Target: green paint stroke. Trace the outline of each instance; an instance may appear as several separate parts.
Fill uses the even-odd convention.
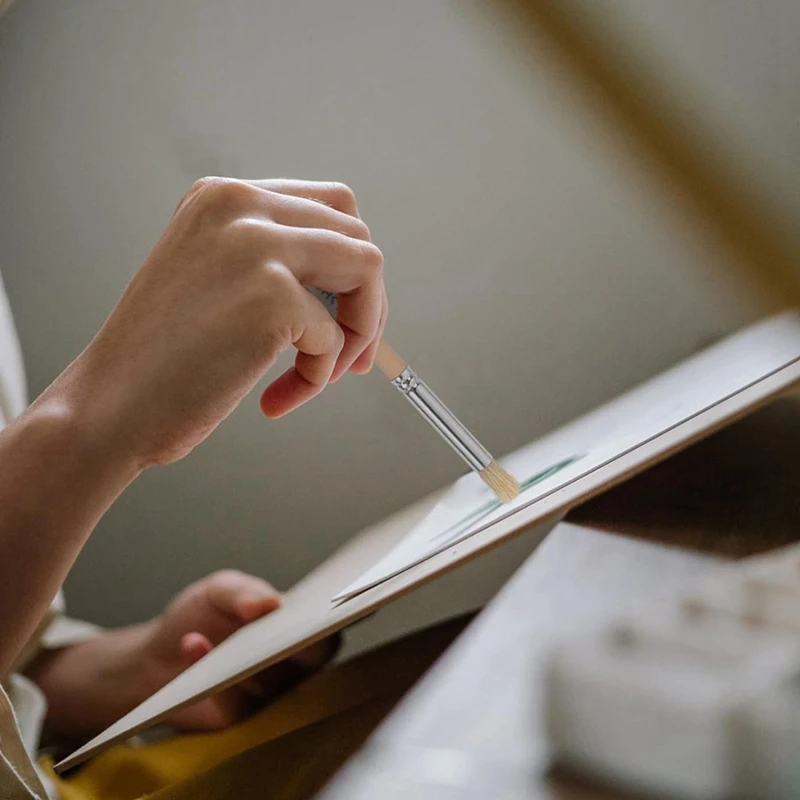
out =
[[[443,537],[450,537],[457,528],[457,536],[464,530],[500,508],[504,504],[494,496],[491,500],[461,519],[456,523],[435,536],[431,541],[435,541]],[[584,453],[570,457],[553,465],[521,482],[520,495],[584,457]]]

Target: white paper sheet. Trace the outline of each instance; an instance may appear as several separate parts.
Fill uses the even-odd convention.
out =
[[[760,380],[800,358],[800,320],[793,312],[773,318],[726,340],[640,386],[625,395],[503,459],[503,466],[527,487],[512,502],[501,505],[477,475],[469,474],[457,481],[425,519],[412,530],[399,545],[356,580],[332,598],[332,603],[340,603],[402,572],[560,489]]]

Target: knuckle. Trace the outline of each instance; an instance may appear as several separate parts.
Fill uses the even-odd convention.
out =
[[[209,177],[197,182],[202,184],[197,190],[201,197],[205,200],[205,204],[213,210],[222,212],[239,210],[252,204],[255,189],[246,182],[228,178]]]
[[[371,233],[367,225],[362,221],[358,219],[354,219],[353,224],[353,235],[357,238],[362,239],[367,241],[371,240]]]
[[[211,187],[223,179],[215,176],[206,176],[194,181],[189,191],[190,195],[199,193]]]
[[[368,241],[361,242],[361,252],[363,260],[368,267],[377,270],[382,270],[383,264],[384,262],[383,255],[380,249]]]
[[[197,202],[218,181],[223,179],[212,176],[206,176],[194,181],[179,203],[176,213],[190,201]]]
[[[274,240],[274,232],[268,224],[261,220],[243,216],[238,216],[224,226],[224,231],[229,245],[237,251],[256,249],[261,253],[270,247]]]
[[[338,353],[343,349],[345,342],[345,334],[341,326],[334,322],[333,321],[332,330],[332,349]]]
[[[270,261],[261,266],[261,280],[254,297],[259,316],[268,327],[272,327],[276,321],[275,317],[284,318],[292,318],[292,312],[301,298],[300,292],[304,291],[291,271],[283,264],[277,261]],[[265,315],[265,308],[271,313]]]
[[[330,198],[334,200],[337,204],[348,206],[355,205],[356,199],[355,192],[347,184],[336,181],[326,183],[326,192]]]
[[[228,179],[217,184],[214,189],[214,198],[216,202],[224,206],[238,209],[244,206],[249,206],[252,202],[255,190],[250,184],[242,181]]]
[[[296,279],[290,270],[281,262],[274,260],[270,260],[263,264],[261,272],[264,279],[266,289],[272,294],[277,292],[287,296],[295,292]]]
[[[217,589],[224,588],[243,579],[246,575],[242,572],[232,568],[227,568],[218,570],[211,574],[207,580],[207,584],[210,589]]]

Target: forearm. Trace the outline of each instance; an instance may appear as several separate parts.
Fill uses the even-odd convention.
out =
[[[90,405],[66,386],[70,381],[66,378],[60,386],[51,387],[31,408],[0,434],[0,677],[6,674],[14,660],[40,621],[98,520],[139,471],[137,464],[99,424],[93,422]]]
[[[56,651],[44,651],[28,668],[25,673],[43,690],[48,702],[48,714],[45,726],[48,735],[57,740],[81,739],[95,734],[118,719],[145,699],[164,682],[147,657],[148,645],[155,622],[150,622],[105,632],[84,642]]]

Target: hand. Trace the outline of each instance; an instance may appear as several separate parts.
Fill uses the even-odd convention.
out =
[[[155,622],[144,652],[153,685],[159,688],[185,669],[206,655],[216,645],[244,625],[279,608],[281,601],[279,593],[261,579],[231,570],[224,570],[192,585],[175,598]],[[338,649],[339,637],[322,641],[253,677],[172,716],[166,722],[181,730],[209,730],[224,727],[236,721],[328,662]]]
[[[262,394],[261,405],[266,416],[279,417],[310,399],[348,370],[363,374],[371,368],[387,314],[381,251],[370,243],[369,229],[359,218],[353,191],[343,185],[297,181],[243,181],[209,177],[197,182],[180,204],[168,228],[134,278],[96,338],[57,383],[72,407],[78,407],[104,439],[129,452],[139,468],[176,461],[203,440],[236,406],[274,362],[279,353],[293,344],[298,349],[294,366],[273,382]],[[339,294],[338,322],[306,289],[309,285]]]
[[[100,517],[145,467],[177,460],[192,450],[229,414],[290,344],[298,350],[294,367],[272,383],[261,396],[262,410],[273,418],[293,410],[347,370],[365,373],[373,363],[386,315],[381,252],[369,242],[369,231],[359,218],[353,193],[343,185],[288,181],[247,181],[207,179],[198,182],[180,204],[169,226],[90,345],[21,416],[0,433],[0,608],[16,609],[14,613],[0,614],[0,681],[5,676],[36,627]],[[339,294],[337,322],[306,289],[308,285]]]
[[[59,651],[44,653],[28,670],[29,677],[37,683],[48,698],[47,728],[52,735],[62,739],[78,739],[94,735],[118,719],[209,652],[215,646],[246,624],[280,607],[281,597],[266,581],[232,570],[223,570],[188,587],[169,604],[162,615],[145,624],[107,632],[87,641]],[[224,727],[240,719],[330,660],[338,647],[338,639],[331,637],[245,681],[172,715],[167,722],[180,730],[212,730]]]

